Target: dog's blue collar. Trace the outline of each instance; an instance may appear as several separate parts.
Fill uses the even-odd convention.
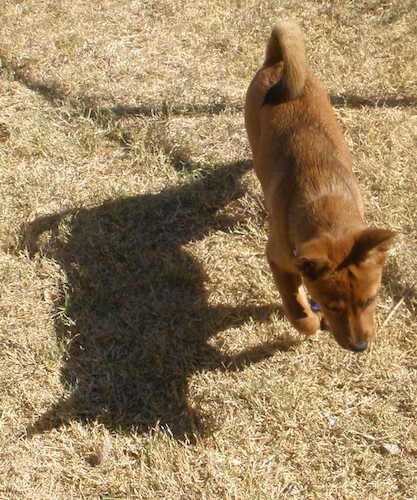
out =
[[[321,306],[317,303],[311,298],[309,298],[309,300],[310,306],[313,312],[319,312],[321,310]]]

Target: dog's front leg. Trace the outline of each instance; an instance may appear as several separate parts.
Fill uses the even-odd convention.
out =
[[[312,311],[308,302],[306,294],[302,285],[302,280],[301,275],[287,272],[283,270],[268,256],[268,259],[274,278],[282,299],[285,312],[287,317],[296,329],[301,333],[308,335],[313,335],[320,327],[320,318]]]

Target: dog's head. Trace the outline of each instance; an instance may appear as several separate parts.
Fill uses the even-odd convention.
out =
[[[320,306],[324,317],[330,329],[337,341],[342,347],[357,351],[362,351],[366,349],[369,341],[374,337],[374,318],[377,294],[381,281],[382,271],[390,245],[395,233],[388,230],[372,228],[365,228],[337,240],[326,234],[304,243],[298,250],[296,261],[299,270],[303,276],[305,284],[311,296]]]

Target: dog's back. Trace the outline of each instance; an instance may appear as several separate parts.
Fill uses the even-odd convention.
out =
[[[299,27],[292,23],[281,23],[274,28],[268,43],[264,64],[255,76],[247,92],[245,118],[248,135],[253,153],[253,164],[264,191],[266,207],[273,218],[285,243],[285,254],[290,256],[297,240],[312,237],[327,226],[334,225],[334,217],[344,218],[340,225],[346,232],[346,226],[363,222],[363,208],[357,184],[352,174],[351,157],[340,126],[332,109],[329,99],[320,82],[305,65],[303,36]],[[323,212],[321,217],[310,217],[318,211]]]

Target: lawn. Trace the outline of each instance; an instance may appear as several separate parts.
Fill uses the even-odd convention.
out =
[[[417,169],[416,165],[417,109],[417,6],[415,1],[283,0],[262,1],[36,0],[3,0],[0,30],[0,125],[7,138],[0,146],[0,498],[104,498],[183,499],[360,498],[417,498]],[[305,31],[308,62],[326,86],[350,144],[370,223],[399,232],[385,271],[377,313],[378,335],[369,352],[357,355],[341,349],[326,331],[306,340],[300,337],[283,316],[264,253],[267,223],[261,192],[250,166],[250,153],[243,122],[243,103],[247,86],[263,59],[265,44],[274,22],[287,17],[297,19]]]

